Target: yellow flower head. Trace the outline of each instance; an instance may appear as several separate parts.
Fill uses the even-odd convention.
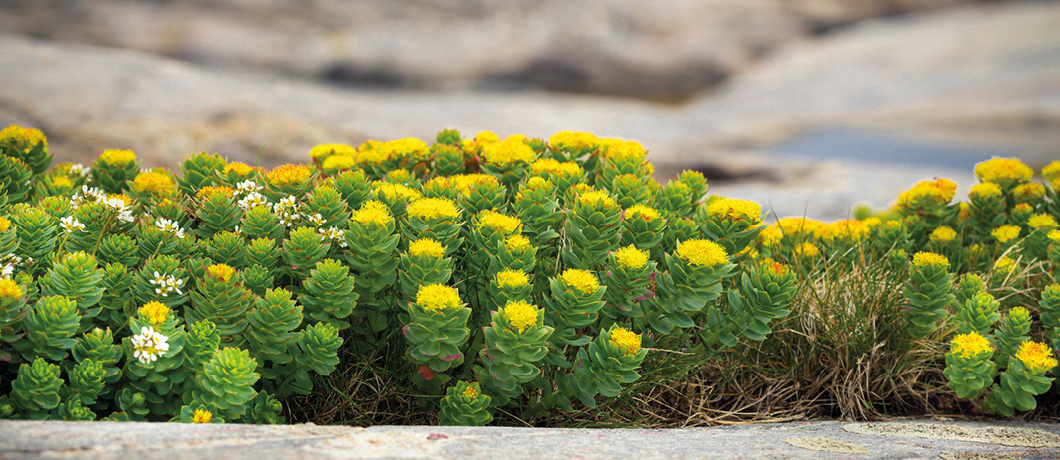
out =
[[[505,269],[497,273],[495,277],[497,285],[502,288],[516,288],[529,285],[529,276],[524,272],[520,270]]]
[[[1005,273],[1009,273],[1015,268],[1016,262],[1015,260],[1008,257],[1000,257],[994,264],[994,270],[998,272]]]
[[[621,248],[614,252],[614,258],[617,264],[623,268],[636,270],[644,267],[648,261],[648,252],[639,250],[631,244],[629,246]]]
[[[479,394],[478,389],[477,391],[474,385],[470,385],[460,394],[465,398],[472,400],[477,399]]]
[[[321,144],[312,148],[309,153],[310,157],[314,159],[331,155],[336,155],[349,157],[353,158],[356,154],[355,148],[351,146],[343,144]]]
[[[1014,239],[1019,237],[1021,229],[1019,226],[1013,225],[1002,225],[992,230],[991,235],[995,237],[1000,243],[1006,243]]]
[[[356,160],[353,156],[337,155],[331,155],[321,162],[321,166],[324,170],[330,173],[353,168],[356,164]]]
[[[205,200],[215,195],[220,194],[224,196],[231,196],[235,194],[235,190],[226,186],[204,186],[196,192],[196,197],[202,200]]]
[[[170,310],[168,306],[156,301],[150,301],[139,309],[139,313],[143,318],[147,319],[150,324],[157,327],[162,325],[167,321]]]
[[[214,264],[207,267],[205,271],[208,276],[226,283],[230,281],[235,272],[235,271],[232,267],[225,264]]]
[[[793,249],[794,254],[799,257],[806,257],[811,258],[816,257],[820,253],[819,249],[815,244],[808,242],[804,242]]]
[[[598,202],[602,202],[605,209],[613,208],[616,204],[615,200],[606,192],[597,190],[593,190],[578,194],[577,199],[582,205],[591,206],[595,206]]]
[[[930,235],[930,240],[935,241],[942,243],[947,243],[953,241],[957,235],[955,231],[952,227],[948,226],[938,226]]]
[[[782,230],[779,225],[771,225],[762,230],[762,231],[759,235],[759,239],[764,246],[772,246],[779,243],[783,236]]]
[[[728,262],[728,255],[721,246],[714,242],[702,239],[692,239],[680,243],[676,251],[676,255],[694,265],[701,266],[715,266]]]
[[[610,343],[621,349],[624,355],[632,355],[637,353],[641,349],[642,339],[641,335],[634,333],[628,329],[623,327],[618,327],[610,330]]]
[[[19,284],[11,279],[0,279],[0,298],[18,298],[22,297],[23,293]]]
[[[113,166],[123,166],[131,162],[137,161],[135,153],[130,150],[118,149],[109,149],[103,151],[100,156],[100,160],[101,160],[108,165]]]
[[[520,252],[531,248],[530,240],[526,237],[520,234],[514,234],[505,239],[505,243],[506,249],[510,252]]]
[[[459,208],[450,200],[443,198],[421,198],[411,203],[407,208],[407,212],[410,217],[414,217],[425,220],[446,219],[455,219],[459,214]]]
[[[964,359],[980,356],[993,350],[989,341],[977,332],[971,332],[971,333],[959,335],[951,341],[951,353],[957,355]]]
[[[223,170],[224,174],[226,175],[230,172],[234,172],[237,176],[242,177],[246,177],[253,171],[258,168],[253,167],[245,163],[241,162],[234,162],[226,165]]]
[[[427,255],[431,257],[438,258],[442,257],[445,252],[445,248],[437,240],[427,237],[429,238],[422,238],[411,243],[409,247],[409,253],[414,256]]]
[[[196,409],[193,413],[192,419],[192,423],[202,424],[209,423],[212,419],[213,415],[210,411],[202,409]]]
[[[47,152],[47,140],[44,134],[40,130],[33,128],[25,128],[21,126],[12,124],[0,131],[0,144],[10,144],[24,152],[28,152],[39,143],[44,143],[44,152]]]
[[[499,136],[491,131],[481,131],[474,136],[474,141],[481,143],[490,143],[499,142]]]
[[[494,177],[487,174],[463,174],[449,177],[457,190],[466,196],[470,196],[472,189],[479,185],[486,185],[490,187],[500,187],[499,181]]]
[[[445,311],[458,309],[463,305],[456,288],[440,284],[431,284],[421,286],[416,297],[416,303],[425,310],[436,313]]]
[[[524,187],[529,190],[536,190],[540,188],[549,188],[553,186],[552,182],[547,179],[535,176],[528,179]]]
[[[568,287],[578,291],[582,294],[589,295],[593,293],[600,287],[598,279],[589,271],[577,269],[566,269],[560,276],[563,283]]]
[[[1022,343],[1018,352],[1016,353],[1015,358],[1022,362],[1029,372],[1036,374],[1042,374],[1058,366],[1057,360],[1053,357],[1053,353],[1049,346],[1045,344],[1028,340]]]
[[[1047,238],[1054,242],[1060,243],[1060,230],[1054,229],[1055,230],[1050,230],[1048,234],[1047,233]]]
[[[389,208],[384,204],[375,200],[370,200],[363,203],[361,209],[352,214],[350,219],[364,225],[374,223],[380,226],[385,226],[389,224],[392,218]]]
[[[610,138],[602,138],[598,140],[602,156],[613,159],[624,158],[645,158],[647,153],[641,143],[633,140],[626,140]]]
[[[1058,223],[1052,215],[1042,213],[1033,215],[1028,221],[1028,225],[1032,228],[1037,229],[1042,227],[1049,228],[1053,228],[1058,226]]]
[[[1046,180],[1050,182],[1054,182],[1060,179],[1060,160],[1054,160],[1043,168],[1041,172],[1042,177]]]
[[[401,184],[388,182],[377,181],[373,185],[373,190],[377,193],[381,193],[387,200],[392,202],[400,200],[411,202],[422,198],[422,194],[418,191]]]
[[[507,318],[510,325],[516,328],[518,333],[524,332],[528,327],[536,324],[538,319],[539,311],[536,307],[528,302],[521,300],[509,301],[500,312]]]
[[[657,220],[661,218],[661,214],[656,210],[650,207],[643,205],[634,205],[627,209],[624,214],[624,219],[634,219],[639,218],[649,222]]]
[[[816,229],[815,234],[824,240],[831,241],[837,239],[848,241],[858,241],[869,231],[868,227],[861,221],[849,219],[835,222],[836,223],[821,225]]]
[[[531,163],[534,153],[533,149],[520,140],[504,140],[506,141],[487,144],[482,148],[482,155],[486,163],[502,165],[506,165],[520,162],[525,163]]]
[[[559,177],[576,177],[582,175],[583,169],[574,162],[560,162],[554,159],[540,159],[533,162],[530,167],[530,174],[537,176],[542,176],[548,174],[553,174]]]
[[[376,148],[381,156],[387,160],[399,158],[414,158],[426,152],[428,147],[423,141],[412,137],[388,141],[383,143]]]
[[[73,187],[73,183],[69,177],[59,175],[61,176],[52,176],[48,179],[53,187]],[[139,179],[139,176],[136,178]],[[143,174],[139,175],[142,176]]]
[[[1029,181],[1033,175],[1033,170],[1018,159],[1014,158],[1001,158],[995,157],[989,160],[977,164],[974,171],[979,180],[985,182],[992,182],[996,183],[1003,188],[1007,188],[1013,185]]]
[[[707,208],[708,215],[723,220],[738,221],[745,220],[753,223],[757,223],[761,221],[761,205],[751,200],[722,197],[711,201]]]
[[[793,218],[787,218],[779,220],[776,224],[784,235],[789,236],[797,236],[803,234],[815,234],[818,228],[825,224],[821,222],[803,217],[795,217]]]
[[[175,181],[167,174],[163,172],[152,171],[143,173],[137,175],[133,182],[132,189],[138,192],[167,192],[175,189]]]
[[[788,267],[784,264],[775,261],[771,258],[767,258],[763,260],[761,265],[763,272],[777,276],[785,276],[788,272]]]
[[[478,214],[478,229],[488,227],[505,235],[510,235],[514,233],[521,233],[522,229],[522,222],[519,218],[505,215],[491,210],[484,210]]]
[[[12,227],[11,221],[5,217],[0,216],[0,232],[5,232],[11,229]]]
[[[1040,201],[1044,197],[1046,188],[1042,185],[1037,183],[1028,183],[1017,186],[1013,191],[1013,197],[1017,202],[1028,203]]]
[[[916,266],[944,266],[948,267],[949,263],[946,257],[936,253],[930,252],[917,252],[913,258],[913,264]]]
[[[969,192],[969,197],[975,199],[987,199],[995,197],[999,197],[1003,194],[1001,188],[996,184],[992,182],[982,182],[972,187],[972,188]]]
[[[921,181],[909,190],[899,195],[897,204],[899,208],[908,209],[916,209],[931,206],[939,206],[948,204],[954,196],[957,188],[955,183],[948,179],[943,178],[932,181]]]
[[[596,136],[590,133],[583,132],[563,131],[550,136],[549,145],[557,149],[579,150],[583,148],[593,147],[598,144],[598,140]]]
[[[866,227],[871,228],[879,225],[883,222],[880,218],[876,217],[867,217],[869,218],[865,218],[862,222]]]
[[[311,169],[305,165],[298,165],[286,164],[277,167],[270,171],[267,176],[268,181],[275,185],[284,185],[301,184],[309,180],[312,175]]]

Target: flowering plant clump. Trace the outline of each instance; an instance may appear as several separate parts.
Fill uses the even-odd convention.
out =
[[[1060,165],[1046,166],[1041,185],[1018,159],[997,159],[981,164],[966,203],[955,203],[957,185],[945,178],[921,182],[900,196],[892,213],[826,224],[802,217],[766,222],[759,202],[708,194],[707,179],[697,171],[684,171],[664,186],[656,181],[646,148],[638,142],[566,130],[545,140],[483,132],[468,140],[455,130],[442,130],[431,145],[418,139],[322,144],[311,149],[306,163],[263,169],[202,151],[181,162],[179,172],[143,168],[134,151],[103,150],[90,166],[51,163],[46,137],[39,131],[12,125],[0,132],[0,378],[11,383],[0,398],[0,417],[38,419],[277,423],[296,417],[303,398],[341,393],[368,368],[391,381],[371,388],[402,388],[405,404],[427,404],[442,423],[480,425],[495,420],[540,420],[629,399],[618,396],[649,389],[674,359],[691,369],[741,348],[756,349],[821,307],[801,294],[834,267],[883,266],[902,278],[901,305],[890,306],[904,335],[891,340],[923,347],[951,343],[943,374],[958,396],[996,414],[1031,409],[1050,385],[1055,359],[1046,343],[1060,344],[1060,293],[1055,286],[1060,255],[1056,188]]]

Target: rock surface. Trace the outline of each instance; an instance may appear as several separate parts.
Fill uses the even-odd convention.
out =
[[[845,424],[837,422],[806,422],[665,430],[647,429],[557,429],[486,427],[380,426],[365,428],[305,425],[284,426],[204,425],[157,423],[0,421],[0,458],[36,458],[107,459],[150,458],[158,460],[198,458],[256,459],[265,458],[304,459],[460,459],[483,458],[516,459],[608,459],[623,458],[658,459],[717,458],[772,459],[842,459],[864,452],[864,458],[885,459],[936,458],[992,458],[1049,459],[1060,456],[1060,429],[1057,425],[1018,423],[948,422],[902,422]],[[988,434],[974,440],[952,439],[946,433],[969,431]],[[877,427],[885,434],[870,433]]]
[[[760,55],[786,40],[865,18],[971,2],[967,0],[691,0],[658,2],[599,0],[572,2],[565,0],[442,0],[400,1],[200,0],[175,2],[116,0],[0,0],[0,29],[38,37],[147,51],[209,64],[271,70],[308,77],[320,77],[354,83],[408,87],[445,87],[479,85],[520,85],[666,99],[683,97],[744,69]]]

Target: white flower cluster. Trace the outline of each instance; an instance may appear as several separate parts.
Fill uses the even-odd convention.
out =
[[[100,189],[83,185],[81,192],[76,193],[71,199],[72,208],[77,209],[81,206],[87,203],[94,203],[106,200],[106,194]]]
[[[168,294],[175,291],[178,295],[182,295],[184,293],[179,288],[184,284],[184,280],[178,279],[172,275],[164,274],[160,274],[156,271],[152,274],[156,277],[149,282],[155,286],[155,292],[162,295],[164,297],[168,297]]]
[[[169,350],[168,338],[149,326],[145,326],[141,328],[141,334],[134,335],[131,339],[134,351],[134,357],[144,364],[150,363],[156,360]]]
[[[123,222],[130,223],[134,221],[131,209],[129,209],[124,200],[117,198],[110,198],[103,202],[107,208],[114,210],[117,214],[118,220]]]
[[[161,231],[174,234],[178,238],[183,239],[185,235],[183,230],[177,222],[167,219],[163,218],[159,218],[155,223],[156,227],[158,227]]]
[[[0,258],[0,278],[10,279],[14,272],[15,268],[23,263],[23,259],[20,257],[13,254],[9,254]],[[28,262],[32,262],[31,258]]]
[[[83,230],[86,228],[84,224],[80,223],[77,219],[72,216],[68,216],[61,219],[61,226],[67,233],[71,233],[78,230]]]
[[[326,230],[322,228],[318,228],[318,233],[321,233],[325,237],[333,241],[337,241],[340,247],[344,248],[348,247],[344,235],[344,231],[334,226],[332,226]]]
[[[253,181],[249,180],[245,180],[237,184],[237,192],[241,194],[246,193],[256,193],[264,188]]]
[[[247,211],[258,206],[268,206],[268,200],[261,194],[255,191],[251,191],[242,199],[237,204],[245,211]]]
[[[302,216],[299,212],[299,205],[297,202],[295,197],[291,196],[279,200],[281,201],[275,204],[273,211],[278,216],[280,223],[286,226],[291,226],[301,220]]]
[[[323,225],[324,221],[322,216],[319,212],[312,215],[309,215],[306,220],[315,226],[319,227]]]
[[[88,177],[90,170],[84,167],[84,165],[80,163],[76,163],[71,165],[68,173],[72,175],[79,175],[83,177]]]

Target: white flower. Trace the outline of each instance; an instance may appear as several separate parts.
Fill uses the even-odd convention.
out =
[[[151,326],[144,326],[141,330],[141,334],[134,335],[131,340],[134,350],[134,357],[138,359],[141,363],[146,364],[155,361],[166,352],[169,350],[168,337],[156,331]]]
[[[282,225],[290,226],[302,219],[302,215],[298,213],[299,207],[294,197],[287,197],[280,200],[280,202],[274,205],[274,212]]]
[[[83,177],[87,177],[91,171],[80,163],[70,165],[69,174],[78,174]]]
[[[155,292],[163,297],[168,297],[168,294],[175,291],[179,295],[183,294],[180,288],[183,284],[184,280],[175,278],[173,275],[164,274],[160,274],[156,271],[152,274],[156,277],[150,281],[151,284],[156,285]]]
[[[182,229],[177,222],[164,218],[160,218],[154,224],[163,232],[175,234],[179,238],[183,239],[185,235]]]
[[[316,226],[320,226],[324,223],[322,215],[318,213],[315,213],[315,214],[308,216],[307,221],[315,225]]]
[[[74,195],[71,199],[71,204],[75,210],[85,203],[92,203],[101,201],[106,199],[105,193],[100,189],[83,185],[82,187],[82,191]]]
[[[9,279],[13,274],[15,267],[22,264],[23,260],[22,258],[13,254],[8,254],[2,258],[2,265],[0,265],[0,277],[7,279]]]
[[[238,202],[239,206],[245,211],[255,207],[265,205],[263,206],[268,206],[268,200],[264,196],[259,193],[255,191],[251,191],[247,196]]]
[[[254,193],[264,188],[253,181],[249,180],[245,180],[237,184],[237,193]]]
[[[67,233],[71,233],[77,230],[84,230],[86,227],[75,218],[73,216],[69,216],[61,219],[61,226]]]
[[[345,248],[349,245],[346,243],[343,230],[339,229],[334,226],[332,226],[326,230],[322,228],[318,228],[318,232],[325,236],[325,237],[334,241],[338,241],[339,246]]]

